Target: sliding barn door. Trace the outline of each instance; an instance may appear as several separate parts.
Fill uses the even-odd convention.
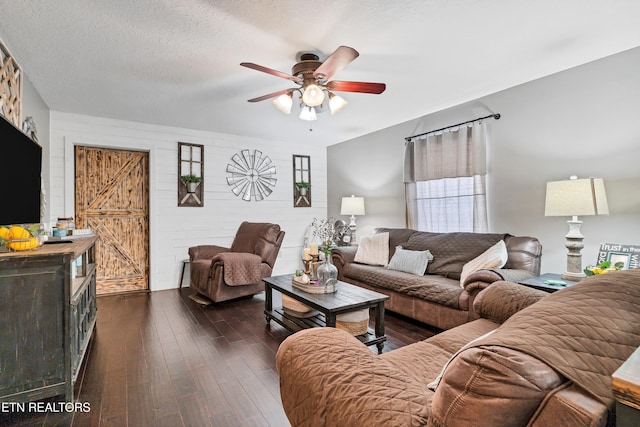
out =
[[[97,291],[99,295],[136,291],[148,291],[149,285],[149,188],[148,153],[135,151],[76,146],[75,151],[75,202],[76,228],[91,228],[99,238],[96,249],[97,267]]]

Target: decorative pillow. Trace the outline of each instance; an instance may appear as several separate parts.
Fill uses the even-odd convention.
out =
[[[389,248],[388,244],[389,240],[389,232],[370,235],[372,236],[363,236],[360,241],[354,260],[356,262],[365,264],[386,266],[389,260]]]
[[[396,246],[395,252],[386,268],[393,270],[405,272],[420,276],[424,275],[429,261],[433,260],[433,256],[429,250],[423,251],[414,251],[403,249],[402,246]]]
[[[464,265],[461,273],[460,282],[462,287],[468,275],[476,271],[484,269],[500,268],[504,266],[508,259],[508,253],[504,240],[501,240],[495,244],[484,252]]]

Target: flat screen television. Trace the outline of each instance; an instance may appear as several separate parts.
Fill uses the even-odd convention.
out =
[[[42,147],[25,134],[17,127],[0,115],[0,225],[40,223],[41,189]]]

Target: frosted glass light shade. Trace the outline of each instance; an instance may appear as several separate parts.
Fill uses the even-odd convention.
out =
[[[572,179],[561,181],[548,182],[547,185],[545,207],[545,216],[574,216],[597,215],[609,215],[608,206],[603,179],[595,178],[588,178],[586,179]]]
[[[325,97],[323,90],[318,86],[314,84],[310,84],[305,88],[302,96],[302,100],[307,106],[312,107],[320,106],[323,102]]]
[[[280,96],[273,100],[273,103],[276,108],[285,114],[290,114],[292,106],[292,94],[290,93],[280,95]]]
[[[337,95],[330,93],[329,96],[329,105],[330,111],[332,115],[340,111],[345,108],[348,103],[348,102],[341,97]]]
[[[317,116],[314,108],[312,107],[303,106],[301,110],[301,112],[299,118],[303,120],[312,121],[317,120]]]

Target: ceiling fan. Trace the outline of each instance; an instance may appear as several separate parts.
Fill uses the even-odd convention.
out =
[[[329,108],[332,115],[344,108],[348,104],[345,100],[332,92],[350,92],[380,94],[386,89],[385,83],[358,82],[329,80],[336,74],[360,55],[355,49],[345,46],[339,46],[324,62],[320,61],[318,55],[311,53],[302,54],[299,62],[294,65],[290,74],[271,69],[254,63],[244,62],[239,65],[295,82],[299,87],[285,89],[248,100],[248,102],[257,102],[273,98],[274,105],[285,114],[290,114],[293,101],[294,91],[299,94],[302,108],[300,118],[304,120],[317,120],[316,111],[321,108],[327,93],[329,100]]]

